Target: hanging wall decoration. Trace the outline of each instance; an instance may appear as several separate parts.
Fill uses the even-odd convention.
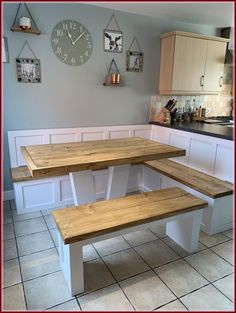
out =
[[[113,13],[103,33],[104,47],[104,51],[107,52],[114,52],[121,53],[123,49],[123,32],[121,31],[115,16],[114,13]],[[117,27],[117,30],[109,29],[109,26],[112,20],[113,18],[115,22]]]
[[[135,36],[129,48],[126,53],[126,69],[127,71],[138,72],[143,72],[143,53],[140,48],[138,41],[136,37]],[[135,41],[136,43],[139,51],[137,51],[131,50],[132,46],[134,43]]]
[[[17,80],[18,82],[27,83],[40,83],[41,81],[41,71],[40,60],[38,59],[37,58],[35,54],[29,45],[28,41],[26,40],[19,54],[16,59],[16,64]],[[20,56],[25,46],[28,46],[29,49],[32,53],[34,57],[33,59],[31,58],[21,58]]]
[[[9,55],[8,44],[7,39],[4,35],[2,38],[2,62],[5,63],[9,63]]]

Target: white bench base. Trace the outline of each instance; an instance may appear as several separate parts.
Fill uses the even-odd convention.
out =
[[[118,236],[152,226],[158,224],[167,223],[166,232],[167,235],[185,250],[190,253],[197,251],[198,247],[199,236],[202,213],[202,209],[193,211],[157,221],[129,228],[119,231],[113,232],[109,234],[99,236],[71,244],[65,245],[58,230],[59,244],[59,251],[61,268],[69,288],[72,296],[76,295],[84,291],[84,282],[83,259],[83,246],[88,244]]]

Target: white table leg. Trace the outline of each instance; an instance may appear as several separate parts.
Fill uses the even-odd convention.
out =
[[[83,247],[80,243],[76,243],[70,244],[65,245],[61,238],[59,231],[58,230],[59,245],[59,249],[60,263],[63,274],[69,288],[72,296],[73,296],[80,293],[84,291],[84,283],[83,260]]]
[[[185,217],[184,215],[180,218],[174,221],[168,222],[166,225],[166,234],[174,241],[179,245],[185,250],[190,253],[197,251],[198,247],[199,235],[202,216],[203,209],[199,210],[197,210],[193,212],[191,212],[191,215]]]
[[[122,165],[109,167],[108,172],[108,181],[106,197],[107,200],[126,195],[127,189],[128,181],[130,170],[130,164],[126,164],[128,165]]]
[[[74,203],[76,206],[78,205],[96,202],[96,195],[94,185],[93,174],[91,170],[87,170],[85,171],[75,172],[69,173],[70,180],[71,184],[73,197],[74,199]]]

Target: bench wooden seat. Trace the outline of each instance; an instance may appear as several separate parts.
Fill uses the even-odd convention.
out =
[[[204,209],[201,228],[206,234],[211,235],[231,229],[233,226],[233,184],[221,180],[184,165],[178,163],[171,160],[166,159],[162,160],[148,161],[142,164],[156,172],[156,175],[150,175],[150,173],[145,173],[145,167],[144,170],[145,184],[150,186],[149,190],[158,189],[163,187],[179,187],[208,202],[208,207]]]
[[[27,166],[19,166],[21,167],[11,168],[11,176],[12,182],[18,182],[32,180],[34,179],[31,174]]]
[[[222,197],[233,194],[233,185],[229,183],[216,178],[189,167],[167,159],[161,160],[148,161],[144,163],[148,167],[157,171],[162,174],[167,176],[205,195],[209,197],[214,199]]]
[[[59,249],[61,268],[73,296],[84,290],[83,275],[83,265],[82,246],[97,241],[113,237],[145,227],[151,224],[166,221],[167,225],[166,234],[188,252],[197,251],[202,213],[201,209],[207,206],[207,202],[196,197],[179,188],[169,188],[161,190],[132,195],[124,197],[101,201],[89,204],[53,211],[53,216],[60,234],[59,239]]]

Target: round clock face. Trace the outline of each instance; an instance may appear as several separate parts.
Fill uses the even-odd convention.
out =
[[[56,25],[52,31],[51,40],[52,49],[59,60],[68,65],[76,66],[84,64],[91,56],[93,47],[92,43],[92,39],[90,34],[88,30],[80,23],[76,21],[70,20],[63,20]]]

